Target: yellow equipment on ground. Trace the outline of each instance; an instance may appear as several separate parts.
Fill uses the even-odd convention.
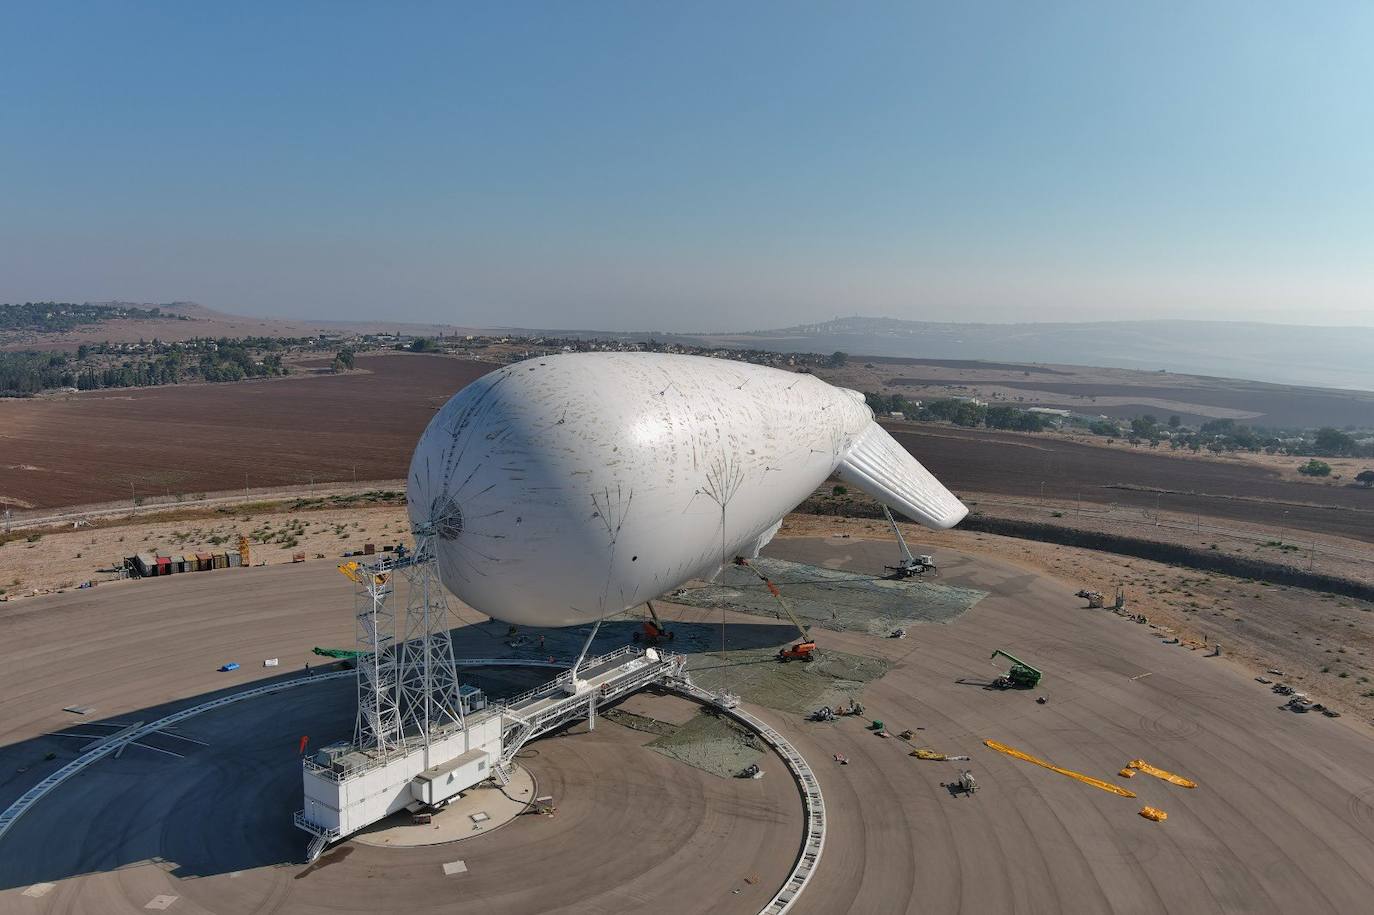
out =
[[[1054,765],[1048,762],[993,740],[989,739],[983,742],[988,747],[1002,753],[1037,765],[1058,773],[1075,779],[1092,786],[1124,797],[1135,798],[1135,794],[1129,790],[1105,781]]]
[[[1162,822],[1168,819],[1167,813],[1157,808],[1149,806],[1145,806],[1139,811],[1139,815],[1148,819],[1158,822]]]
[[[1185,788],[1192,789],[1197,787],[1197,783],[1178,775],[1151,765],[1139,758],[1126,763],[1126,770],[1137,770]],[[1126,774],[1124,769],[1122,774]]]

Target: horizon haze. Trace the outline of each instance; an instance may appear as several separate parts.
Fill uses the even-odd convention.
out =
[[[418,5],[402,12],[325,4],[214,7],[41,4],[12,10],[0,66],[8,92],[0,166],[11,179],[0,224],[0,301],[193,300],[236,313],[361,320],[400,312],[413,321],[701,332],[781,327],[853,313],[923,321],[1255,320],[1330,326],[1374,326],[1374,196],[1364,152],[1373,146],[1374,8],[1356,2],[1281,8],[1222,1],[1202,8],[1071,2],[1047,8],[995,2],[960,9],[880,2],[855,13],[843,4],[527,5],[517,9]]]

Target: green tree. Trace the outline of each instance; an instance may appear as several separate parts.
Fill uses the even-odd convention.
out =
[[[1089,431],[1095,435],[1110,437],[1118,437],[1120,434],[1120,428],[1113,422],[1106,420],[1094,420],[1089,425]]]
[[[1331,471],[1330,465],[1322,461],[1313,458],[1298,468],[1299,473],[1309,476],[1325,477],[1330,475]]]
[[[847,364],[848,358],[848,354],[842,351],[835,351],[827,358],[827,364],[831,367],[841,367]]]
[[[1048,422],[1039,414],[1033,413],[1007,405],[999,405],[986,407],[984,423],[989,428],[1033,432],[1042,431]]]
[[[1341,431],[1331,427],[1323,427],[1316,432],[1314,446],[1317,453],[1323,456],[1340,456],[1352,454],[1356,449],[1356,443],[1353,437]]]
[[[1355,478],[1356,482],[1367,488],[1374,487],[1374,470],[1366,469],[1357,474]]]
[[[925,405],[925,411],[934,418],[950,422],[960,426],[973,427],[983,424],[986,412],[986,407],[967,401],[949,398],[932,401]]]
[[[1157,428],[1158,422],[1157,418],[1152,415],[1146,415],[1137,417],[1131,420],[1131,429],[1133,434],[1141,438],[1152,438],[1158,435]]]
[[[1180,428],[1182,421],[1180,415],[1171,415],[1168,420],[1168,426],[1172,429],[1176,429]]]

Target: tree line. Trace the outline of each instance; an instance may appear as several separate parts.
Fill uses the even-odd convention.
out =
[[[1123,438],[1135,444],[1147,442],[1154,447],[1167,440],[1171,449],[1187,448],[1192,451],[1233,452],[1242,451],[1324,457],[1374,457],[1374,444],[1363,443],[1348,432],[1330,426],[1306,431],[1273,429],[1260,426],[1252,427],[1227,418],[1205,421],[1195,429],[1184,426],[1178,415],[1170,416],[1165,425],[1152,415],[1146,414],[1132,418],[1125,426],[1114,420],[1094,420],[1088,423],[1089,432],[1111,438]]]
[[[1002,430],[1035,432],[1042,431],[1051,423],[1045,416],[1008,405],[988,405],[955,398],[938,399],[929,401],[911,401],[901,394],[886,395],[874,392],[865,392],[865,402],[879,416],[901,413],[905,418],[920,421],[944,421],[966,427],[983,427]]]
[[[75,388],[82,391],[109,388],[157,386],[191,381],[226,382],[288,374],[280,353],[269,352],[258,355],[256,350],[237,341],[222,340],[196,348],[175,344],[167,345],[161,354],[127,359],[115,364],[93,364],[89,347],[82,346],[75,359],[63,353],[0,352],[0,397],[24,397],[59,388]]]
[[[0,330],[25,331],[44,333],[56,333],[70,330],[78,326],[118,319],[150,319],[181,316],[163,315],[158,307],[146,309],[133,306],[120,306],[48,302],[27,302],[0,305]]]

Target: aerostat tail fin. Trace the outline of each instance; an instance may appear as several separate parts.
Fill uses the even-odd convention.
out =
[[[836,470],[836,476],[926,526],[935,529],[949,529],[968,515],[968,508],[885,431],[874,422],[862,433]]]

